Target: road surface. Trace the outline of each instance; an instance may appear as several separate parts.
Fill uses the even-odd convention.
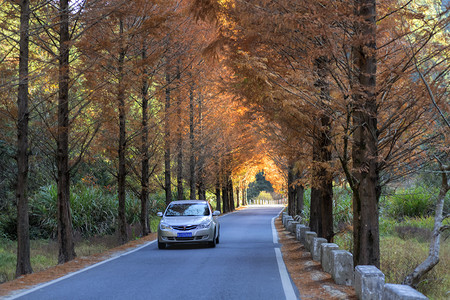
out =
[[[218,218],[221,225],[220,242],[215,248],[196,245],[187,245],[171,247],[164,250],[159,250],[156,243],[152,242],[144,246],[116,257],[51,282],[26,291],[7,299],[169,299],[247,299],[267,299],[271,300],[286,299],[299,299],[299,293],[291,281],[283,263],[272,220],[282,211],[282,206],[253,206]]]

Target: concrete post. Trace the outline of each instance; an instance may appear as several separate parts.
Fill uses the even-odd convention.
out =
[[[359,265],[355,267],[355,281],[354,285],[356,294],[358,299],[365,300],[381,300],[383,293],[385,281],[385,276],[379,269],[374,266],[368,265]]]
[[[383,293],[382,300],[421,300],[428,299],[427,297],[410,286],[397,284],[385,284]]]
[[[296,234],[296,225],[300,223],[297,221],[291,221],[293,222],[289,222],[288,225],[287,230],[292,233],[295,234]]]
[[[286,216],[284,220],[284,223],[283,224],[285,228],[287,227],[288,223],[289,220],[293,220],[294,219],[290,216]]]
[[[308,226],[304,225],[299,225],[301,226],[296,228],[298,228],[297,235],[297,240],[301,243],[306,246],[306,232],[310,231],[310,228]]]
[[[324,271],[331,274],[332,270],[331,251],[334,250],[338,250],[339,248],[337,244],[333,243],[323,243],[321,246],[321,264]]]
[[[327,240],[324,238],[313,238],[312,244],[311,247],[311,251],[313,260],[321,262],[321,246],[323,243],[327,243]]]
[[[343,250],[332,250],[331,253],[332,270],[331,275],[336,284],[343,285],[352,286],[354,277],[353,259],[353,255],[349,251]]]
[[[318,236],[317,235],[315,232],[310,231],[306,231],[305,236],[306,234],[305,241],[305,246],[308,251],[311,252],[311,248],[313,239]]]

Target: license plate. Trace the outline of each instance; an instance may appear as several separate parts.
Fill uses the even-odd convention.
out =
[[[180,232],[182,233],[177,233],[177,237],[192,237],[192,232]]]

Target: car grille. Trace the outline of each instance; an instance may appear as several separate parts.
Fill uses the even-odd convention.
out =
[[[181,231],[185,231],[192,230],[198,227],[196,226],[198,225],[190,225],[188,226],[171,226],[173,229]]]
[[[170,241],[196,241],[203,240],[208,238],[208,235],[204,236],[200,236],[190,237],[167,237],[166,239]]]

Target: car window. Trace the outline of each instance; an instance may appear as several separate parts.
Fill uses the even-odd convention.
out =
[[[174,203],[169,206],[166,211],[165,216],[207,216],[210,214],[210,210],[207,204],[198,204],[186,203],[182,204],[178,203]]]

